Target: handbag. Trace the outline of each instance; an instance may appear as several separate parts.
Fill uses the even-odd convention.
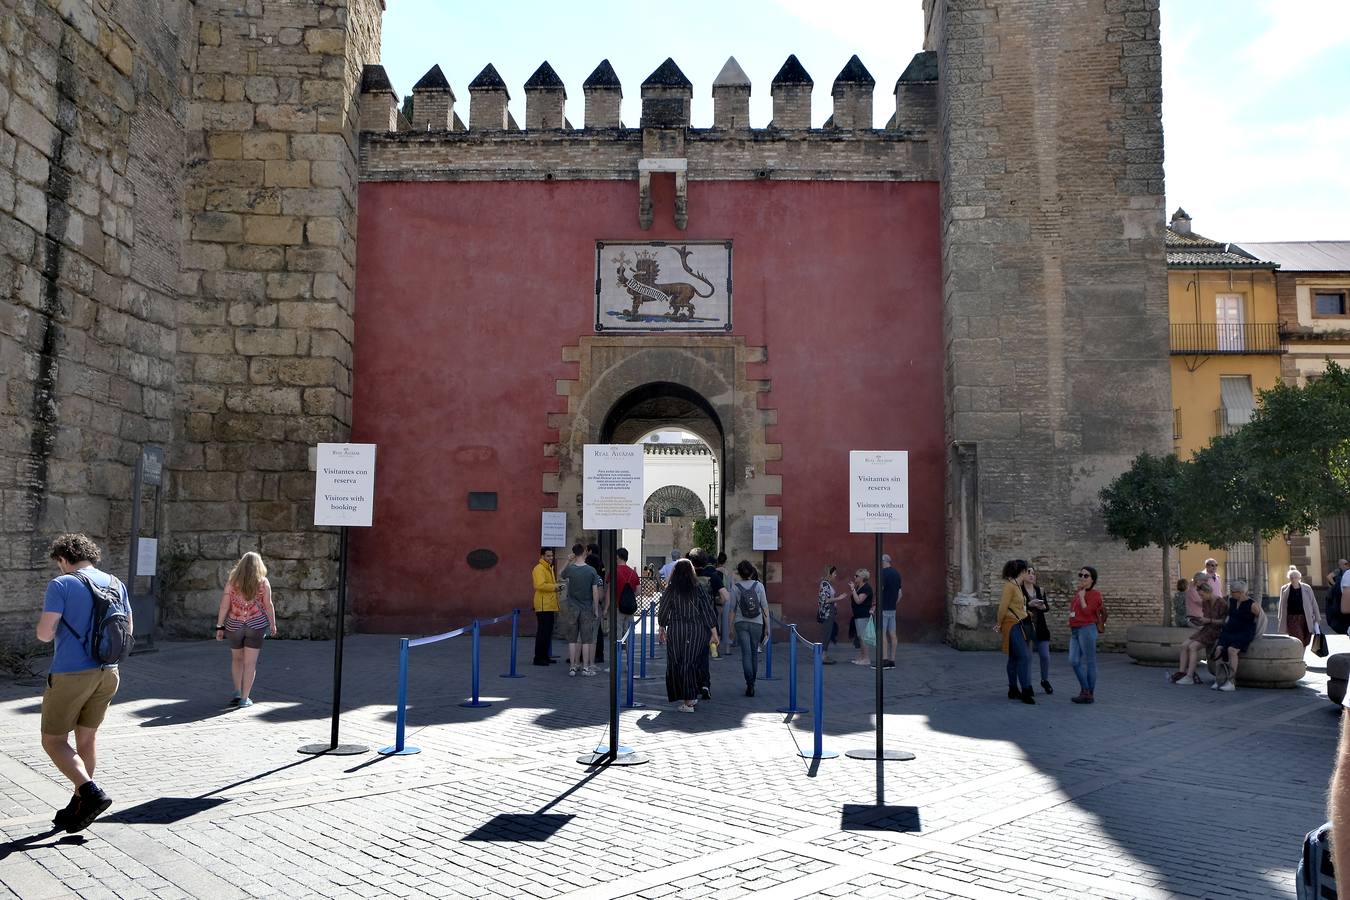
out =
[[[1312,637],[1310,648],[1314,655],[1320,658],[1325,658],[1329,652],[1326,636],[1320,632],[1320,623],[1314,626],[1315,631]]]
[[[1106,625],[1109,615],[1104,603],[1099,609],[1096,621],[1096,627],[1099,634],[1106,632]]]
[[[1036,643],[1035,628],[1035,622],[1033,616],[1029,615],[1017,623],[1017,626],[1021,631],[1024,640],[1028,646],[1032,646]]]

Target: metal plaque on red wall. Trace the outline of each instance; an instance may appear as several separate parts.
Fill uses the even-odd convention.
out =
[[[732,241],[661,241],[638,242],[596,241],[596,332],[730,332],[732,328]]]

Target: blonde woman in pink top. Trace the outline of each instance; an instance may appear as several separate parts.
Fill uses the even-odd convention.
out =
[[[219,641],[229,638],[232,674],[235,689],[230,706],[247,707],[253,705],[250,695],[255,679],[258,659],[265,635],[277,636],[275,612],[266,568],[258,553],[249,551],[239,560],[229,574],[218,612],[214,638]]]

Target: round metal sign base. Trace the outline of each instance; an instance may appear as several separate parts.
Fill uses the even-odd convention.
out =
[[[617,758],[611,759],[607,752],[587,754],[577,758],[576,762],[583,765],[607,767],[616,766],[632,766],[645,764],[651,760],[647,755],[634,752],[620,754]]]
[[[914,754],[907,751],[888,750],[883,750],[882,759],[886,761],[910,761],[916,758]],[[875,760],[877,757],[875,749],[859,749],[846,751],[845,756],[852,759]]]
[[[334,747],[327,744],[314,743],[297,748],[299,753],[311,755],[329,755],[342,756],[363,754],[369,752],[369,748],[363,745],[353,744],[339,744]]]

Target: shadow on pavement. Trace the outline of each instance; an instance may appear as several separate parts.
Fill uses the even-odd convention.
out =
[[[29,851],[39,849],[54,848],[60,846],[78,846],[86,843],[86,838],[80,834],[65,835],[59,839],[44,843],[37,843],[61,833],[62,829],[53,827],[28,837],[0,843],[0,861],[17,851]]]

